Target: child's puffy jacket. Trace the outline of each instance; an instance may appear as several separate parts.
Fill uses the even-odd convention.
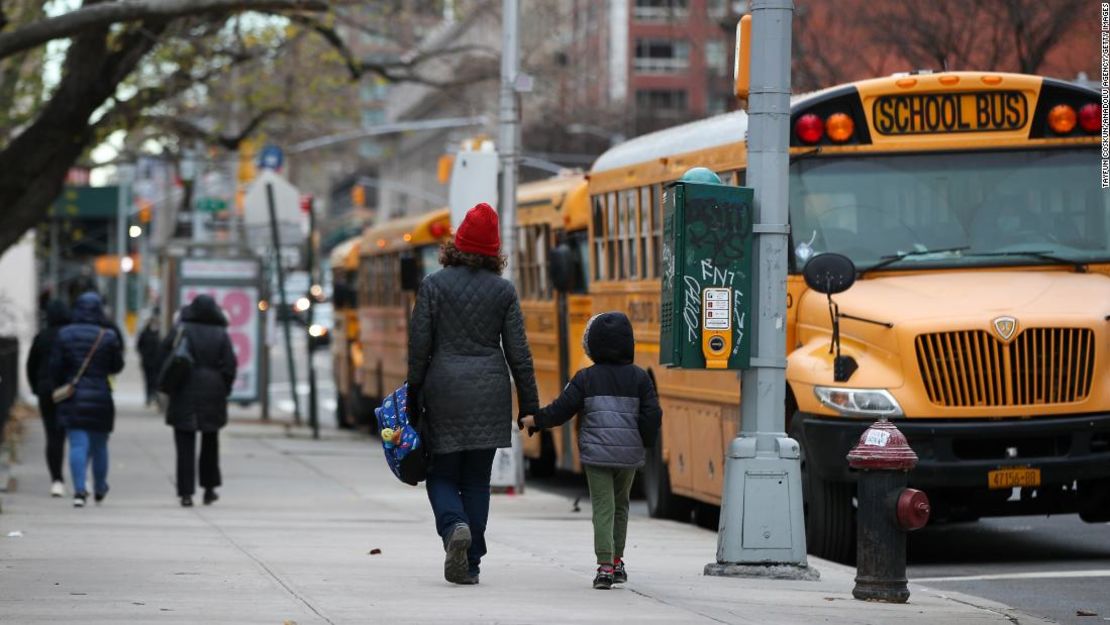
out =
[[[581,420],[579,436],[580,460],[585,465],[620,468],[636,468],[643,464],[645,457],[644,449],[654,446],[661,420],[662,413],[653,383],[647,372],[632,363],[634,358],[634,340],[631,324],[624,314],[616,312],[598,314],[588,322],[584,338],[585,350],[595,364],[578,372],[552,404],[541,409],[535,417],[537,427],[550,428],[559,426],[578,414]]]

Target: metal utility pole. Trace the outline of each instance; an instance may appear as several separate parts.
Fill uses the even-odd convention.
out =
[[[128,241],[127,224],[130,204],[129,197],[128,179],[131,173],[128,165],[122,165],[118,167],[117,197],[116,245],[117,260],[119,264],[116,282],[115,321],[121,332],[125,332],[126,308],[127,273],[123,269],[123,258],[127,255]]]
[[[285,288],[284,273],[275,203],[272,184],[266,182],[266,190],[275,267],[277,278],[280,299],[278,312],[285,310],[289,305]],[[293,312],[288,309],[283,325],[291,392],[294,408],[294,421],[297,426],[301,425],[301,415],[298,395],[296,387],[297,381],[292,344],[291,331],[289,325],[289,317]],[[268,386],[262,392],[269,393]]]
[[[501,75],[499,117],[499,150],[501,161],[501,183],[498,210],[501,227],[502,250],[508,260],[505,269],[505,274],[509,280],[513,280],[515,242],[516,196],[520,155],[520,112],[519,91],[529,90],[529,77],[521,74],[519,68],[519,0],[503,0]],[[514,427],[512,453],[515,472],[514,478],[516,493],[524,493],[524,465],[523,448],[518,433]]]
[[[751,368],[742,372],[741,435],[730,443],[727,457],[716,563],[707,564],[705,574],[812,579],[818,575],[807,563],[798,443],[784,433],[786,288],[788,232],[788,166],[792,0],[752,0],[751,79],[748,136],[748,185],[754,188],[755,236],[754,316],[754,341]]]
[[[516,194],[519,162],[520,124],[519,99],[516,86],[519,69],[519,0],[503,0],[501,75],[499,113],[499,150],[502,165],[500,195],[498,210],[502,232],[502,248],[508,259],[505,271],[507,276],[512,279],[514,269],[513,256],[515,233]]]
[[[319,439],[318,404],[317,391],[317,381],[313,359],[314,347],[311,333],[314,317],[314,310],[316,306],[314,295],[306,312],[306,324],[305,331],[308,361],[309,391],[309,421],[314,439]],[[316,279],[316,268],[315,239],[316,231],[314,201],[311,195],[302,196],[302,209],[308,212],[309,227],[306,257],[310,283],[310,287],[319,283]]]

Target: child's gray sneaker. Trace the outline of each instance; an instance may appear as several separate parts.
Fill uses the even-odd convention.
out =
[[[602,565],[597,568],[597,573],[593,581],[593,589],[610,589],[614,582],[614,567],[611,565]]]
[[[618,560],[614,565],[613,578],[613,583],[616,584],[627,582],[627,575],[624,562],[622,560]]]

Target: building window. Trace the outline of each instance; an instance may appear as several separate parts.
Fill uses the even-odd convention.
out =
[[[728,75],[730,70],[729,63],[729,52],[724,41],[720,39],[707,41],[704,48],[706,65],[711,72],[718,76],[724,76]]]
[[[643,115],[648,114],[658,116],[681,116],[687,112],[687,92],[683,90],[672,90],[660,89],[658,90],[639,90],[636,94],[636,103],[639,114]]]
[[[715,19],[722,19],[728,17],[730,13],[729,0],[708,0],[707,5],[707,11],[710,18]]]
[[[637,38],[636,45],[634,68],[637,73],[678,73],[686,71],[689,66],[689,57],[690,47],[689,42],[680,40],[643,38]]]
[[[688,0],[635,0],[634,11],[633,15],[636,20],[641,21],[666,22],[686,19],[689,13]]]

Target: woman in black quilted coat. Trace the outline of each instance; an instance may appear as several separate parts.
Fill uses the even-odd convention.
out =
[[[40,413],[46,436],[46,458],[52,481],[51,492],[52,497],[62,497],[65,493],[62,467],[64,458],[65,438],[65,430],[58,422],[55,405],[52,398],[54,386],[49,368],[50,356],[60,331],[70,320],[70,310],[61,300],[54,300],[49,303],[46,313],[46,325],[34,338],[27,360],[26,369],[32,392],[37,396]]]
[[[197,470],[196,439],[200,432],[199,483],[205,491],[203,501],[207,506],[219,499],[215,489],[222,484],[218,454],[218,431],[228,423],[227,400],[237,373],[237,360],[226,329],[227,321],[222,310],[210,295],[199,295],[181,310],[179,324],[164,339],[162,345],[163,362],[169,357],[180,334],[186,339],[193,359],[193,367],[186,382],[169,397],[165,422],[173,428],[176,451],[176,488],[182,506],[191,507],[196,485]]]
[[[539,405],[532,360],[524,328],[522,312],[513,284],[499,276],[507,261],[501,254],[497,213],[485,202],[469,210],[453,241],[444,245],[439,261],[445,268],[425,278],[418,293],[409,332],[409,412],[418,416],[422,405],[426,422],[423,428],[433,456],[426,487],[446,553],[445,579],[456,584],[478,584],[479,562],[486,551],[484,535],[489,511],[491,470],[496,448],[510,447],[513,424],[510,373],[516,386],[520,414],[535,414]]]

